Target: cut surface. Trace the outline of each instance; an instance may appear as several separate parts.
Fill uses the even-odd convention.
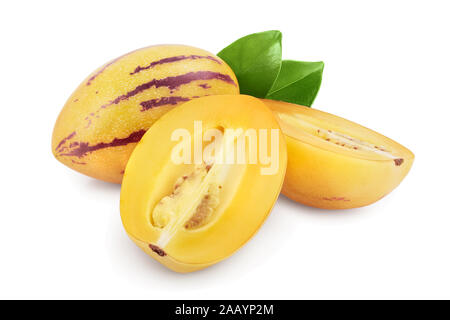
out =
[[[221,199],[221,190],[229,173],[229,168],[225,168],[219,165],[210,165],[204,164],[196,167],[190,174],[181,176],[175,183],[173,191],[170,195],[163,197],[153,210],[152,215],[154,226],[163,229],[156,245],[163,247],[167,244],[176,232],[181,228],[188,230],[195,230],[205,225],[212,220]]]
[[[264,100],[276,116],[285,136],[288,150],[288,164],[282,192],[290,198],[301,203],[319,208],[336,209],[356,208],[370,204],[382,198],[392,191],[402,180],[410,170],[414,159],[413,153],[402,145],[374,131],[348,120],[321,111],[298,105],[272,100]]]
[[[168,195],[163,197],[153,210],[152,217],[153,225],[162,229],[157,245],[161,247],[165,246],[179,229],[183,227],[187,230],[195,230],[205,225],[209,222],[213,220],[214,214],[218,212],[218,207],[220,202],[225,200],[226,196],[222,189],[225,184],[227,187],[227,192],[230,186],[225,182],[233,180],[237,181],[241,178],[242,166],[236,166],[222,163],[211,158],[208,163],[204,162],[200,165],[194,166],[192,171],[179,177],[175,182],[172,192]],[[225,134],[224,138],[217,141],[217,145],[218,155],[212,154],[219,159],[223,156],[228,148],[236,142],[236,137]]]
[[[293,138],[333,152],[340,153],[354,157],[370,160],[390,160],[399,163],[405,158],[413,158],[412,153],[401,145],[378,133],[348,120],[317,110],[302,106],[285,103],[273,102],[270,100],[265,100],[267,104],[271,107],[278,119],[284,133]]]
[[[184,272],[200,269],[226,258],[239,248],[255,234],[268,215],[280,192],[287,162],[286,147],[283,135],[266,135],[268,146],[267,155],[275,153],[278,157],[279,168],[272,174],[262,174],[271,164],[264,161],[250,162],[239,162],[239,155],[235,153],[235,161],[229,162],[230,147],[238,151],[238,141],[251,128],[259,142],[260,132],[264,130],[279,130],[279,126],[271,111],[258,99],[247,96],[230,95],[205,97],[191,101],[169,112],[153,125],[138,145],[132,155],[126,169],[121,194],[121,215],[124,226],[131,239],[150,255],[173,270]],[[190,134],[190,151],[196,149],[195,141],[198,136],[194,129],[196,121],[202,121],[204,142],[200,150],[205,158],[200,162],[178,164],[173,161],[172,152],[180,142],[171,140],[173,131],[182,129]],[[205,156],[212,142],[205,138],[209,129],[214,129],[223,135],[212,148],[211,157]],[[243,150],[250,151],[251,147],[245,143]],[[254,151],[259,154],[260,145],[256,144]]]

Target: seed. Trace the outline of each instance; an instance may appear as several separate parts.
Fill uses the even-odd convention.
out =
[[[158,247],[158,246],[151,244],[149,244],[150,249],[156,253],[160,256],[162,257],[166,256],[166,255],[165,251]]]
[[[198,207],[197,208],[193,216],[186,222],[185,227],[187,229],[192,229],[200,226],[206,219],[212,211],[212,209],[209,205],[209,197],[207,194],[202,200]]]

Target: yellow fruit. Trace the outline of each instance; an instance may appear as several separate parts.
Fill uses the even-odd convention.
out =
[[[310,206],[329,209],[343,209],[359,207],[368,205],[380,199],[396,188],[410,170],[414,159],[414,154],[409,150],[396,142],[358,124],[321,111],[298,105],[272,100],[263,100],[272,110],[276,116],[285,136],[288,152],[288,164],[282,193],[291,199]]]
[[[106,181],[120,183],[129,157],[136,144],[151,125],[165,113],[178,105],[201,96],[221,94],[239,94],[239,89],[235,75],[228,65],[218,57],[206,51],[192,47],[180,45],[158,45],[136,50],[109,62],[88,76],[68,99],[55,124],[52,140],[52,149],[56,158],[64,164],[73,169],[89,176]]]
[[[205,97],[188,102],[166,114],[149,129],[135,149],[127,165],[123,181],[120,201],[122,222],[130,238],[148,254],[172,270],[179,272],[189,272],[204,268],[220,261],[229,256],[249,240],[258,230],[270,212],[281,190],[287,159],[285,142],[276,120],[269,108],[256,98],[243,95],[225,95]],[[178,149],[181,140],[174,140],[181,129],[188,148]],[[205,157],[207,150],[214,150],[211,157],[195,160],[198,150]],[[172,157],[186,153],[190,161],[179,162]],[[230,161],[220,161],[221,157],[230,155],[230,150],[234,150]],[[265,161],[261,154],[270,155],[270,161]],[[246,150],[241,162],[239,150]],[[208,132],[215,132],[222,136],[211,136]],[[250,137],[255,137],[256,144],[252,144]],[[198,131],[200,120],[202,132]],[[265,136],[268,143],[263,144]],[[256,162],[252,155],[257,155]]]

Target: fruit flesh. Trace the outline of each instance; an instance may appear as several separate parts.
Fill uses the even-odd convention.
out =
[[[267,165],[259,162],[254,164],[218,162],[209,160],[196,164],[176,164],[171,161],[171,153],[176,143],[170,139],[173,130],[181,128],[188,130],[193,135],[193,122],[202,119],[204,129],[219,128],[226,131],[216,150],[219,155],[224,154],[228,146],[236,142],[236,136],[228,135],[226,130],[232,128],[280,129],[270,110],[256,98],[240,95],[230,96],[213,96],[197,99],[171,111],[154,124],[135,149],[126,168],[121,194],[121,215],[124,226],[131,239],[148,254],[169,268],[179,272],[188,272],[204,268],[225,259],[238,249],[255,234],[269,213],[281,189],[287,160],[285,144],[281,133],[278,138],[279,167],[274,175],[261,175],[261,169]],[[163,146],[159,141],[168,141]]]
[[[396,142],[360,125],[327,113],[301,106],[278,101],[264,100],[276,116],[285,135],[288,151],[288,164],[282,193],[297,202],[316,207],[330,209],[346,209],[364,206],[372,203],[380,199],[389,193],[400,183],[410,170],[414,159],[413,153],[409,150]]]
[[[195,230],[209,223],[215,215],[219,215],[224,205],[228,204],[229,198],[222,191],[224,185],[226,185],[225,193],[233,187],[229,184],[226,184],[226,179],[232,179],[237,181],[241,178],[242,170],[241,166],[228,166],[214,164],[210,165],[203,163],[202,165],[196,166],[192,172],[178,178],[175,183],[173,191],[170,195],[163,197],[160,202],[156,205],[152,213],[153,222],[153,226],[163,229],[156,245],[159,247],[165,247],[177,231],[181,228],[188,230]],[[222,203],[222,207],[218,206]]]
[[[67,166],[86,175],[109,182],[121,183],[125,166],[133,149],[149,127],[164,114],[175,107],[186,102],[203,96],[221,94],[239,94],[239,89],[235,75],[229,66],[219,58],[204,50],[182,45],[159,45],[145,48],[131,52],[106,64],[88,76],[68,99],[55,124],[52,140],[52,149],[56,158]]]

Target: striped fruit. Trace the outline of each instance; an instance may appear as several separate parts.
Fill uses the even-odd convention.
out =
[[[229,66],[219,58],[206,51],[192,47],[180,45],[159,45],[136,50],[111,61],[98,69],[83,81],[67,101],[55,124],[52,140],[52,150],[58,160],[69,167],[86,175],[109,182],[121,183],[125,166],[134,147],[149,127],[164,114],[181,103],[203,96],[221,94],[239,94],[239,88],[235,75]]]

